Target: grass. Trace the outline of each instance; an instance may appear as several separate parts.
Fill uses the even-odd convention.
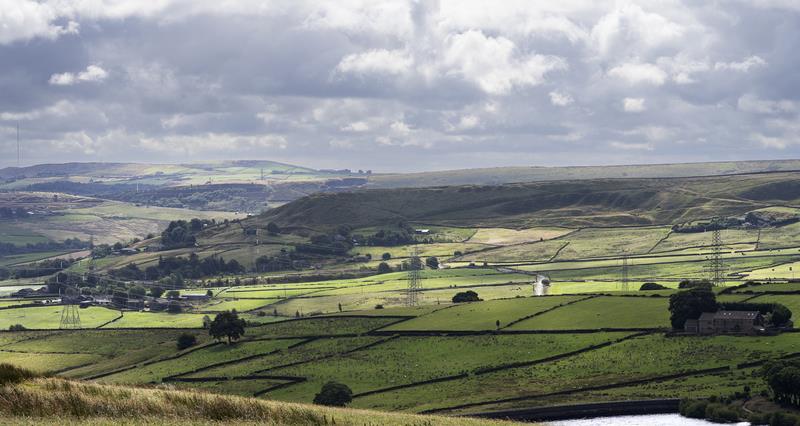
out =
[[[643,254],[648,252],[662,239],[669,233],[669,227],[656,227],[652,228],[633,228],[621,230],[617,228],[590,228],[582,229],[559,240],[570,243],[564,249],[560,251],[556,259],[560,260],[589,258],[607,256],[618,256],[625,251],[629,254]]]
[[[8,309],[0,310],[0,329],[8,329],[9,325],[20,324],[29,329],[58,329],[60,325],[62,306],[51,306],[20,308]],[[119,316],[119,312],[113,310],[100,307],[91,307],[79,310],[82,328],[95,328]]]
[[[102,382],[107,383],[141,384],[150,383],[158,383],[165,377],[189,372],[195,369],[222,362],[255,355],[268,353],[275,350],[282,349],[301,340],[285,339],[281,340],[243,341],[231,345],[221,344],[214,345],[199,349],[179,358],[167,360],[125,371],[98,379]]]
[[[458,305],[388,327],[386,330],[398,331],[403,330],[495,330],[497,320],[502,328],[512,321],[579,299],[578,297],[560,296],[552,297],[534,297],[467,303]]]
[[[337,337],[311,340],[304,344],[271,355],[267,355],[249,360],[216,367],[203,371],[187,375],[187,377],[234,377],[257,373],[263,370],[270,369],[291,363],[318,360],[323,363],[330,362],[333,357],[369,344],[377,342],[383,339],[379,337]],[[275,370],[271,370],[263,374],[273,374]],[[299,373],[301,377],[306,373]]]
[[[430,384],[356,399],[355,406],[387,410],[419,410],[444,407],[471,402],[486,402],[503,398],[543,394],[556,391],[577,390],[585,387],[653,377],[701,369],[734,365],[749,361],[773,358],[800,350],[800,342],[789,333],[774,337],[733,337],[729,336],[670,338],[658,335],[643,336],[560,360],[532,366],[500,371],[448,382]],[[681,391],[676,391],[671,397],[682,397]],[[481,408],[471,408],[475,412]],[[533,399],[530,404],[538,403]]]
[[[37,379],[19,385],[0,388],[0,410],[6,423],[27,424],[32,420],[37,423],[47,422],[51,424],[77,421],[93,424],[119,423],[136,424],[186,424],[188,418],[192,423],[207,424],[322,425],[361,425],[374,423],[389,425],[430,425],[455,426],[504,425],[510,423],[497,421],[388,413],[277,402],[191,391],[182,391],[162,389],[139,389],[128,387],[75,382],[58,379]]]
[[[62,359],[63,354],[75,353],[83,355],[95,355],[91,364],[70,370],[63,375],[73,377],[86,377],[150,360],[173,355],[177,353],[176,343],[178,335],[187,332],[180,330],[77,330],[75,331],[57,331],[10,333],[4,335],[15,337],[7,345],[0,346],[0,350],[14,351],[22,356],[30,356],[57,359]],[[209,341],[208,332],[199,330],[191,333],[195,335],[200,344]]]
[[[204,314],[184,313],[174,314],[163,312],[124,312],[123,317],[104,326],[103,328],[146,328],[155,327],[178,328],[202,328]]]
[[[380,389],[469,372],[473,373],[482,368],[489,368],[512,363],[533,361],[583,348],[623,337],[625,333],[596,333],[583,335],[470,336],[466,337],[401,337],[368,349],[333,358],[270,371],[273,374],[307,377],[309,381],[268,394],[272,398],[299,401],[311,401],[316,391],[327,381],[336,380],[347,384],[357,393]]]
[[[534,227],[536,228],[520,229],[492,228],[484,228],[478,229],[468,242],[492,245],[510,245],[535,242],[543,240],[547,240],[558,237],[573,231],[567,228],[553,227]]]
[[[669,326],[668,298],[639,297],[598,297],[581,301],[523,321],[514,325],[509,329],[516,330],[558,330],[581,329],[618,328],[652,328]]]

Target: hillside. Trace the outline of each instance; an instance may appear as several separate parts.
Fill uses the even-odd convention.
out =
[[[374,411],[324,407],[311,405],[268,401],[251,398],[218,395],[196,391],[180,391],[167,388],[149,389],[81,383],[58,379],[36,379],[24,383],[0,388],[0,412],[3,416],[3,424],[66,424],[135,424],[199,424],[323,425],[366,425],[371,424],[394,425],[433,425],[498,426],[516,424],[509,422],[380,412]]]
[[[603,179],[616,178],[663,178],[712,176],[800,170],[800,160],[765,160],[763,161],[746,161],[724,162],[659,164],[606,166],[528,167],[503,167],[408,173],[377,174],[370,177],[368,186],[372,188],[389,188],[464,185],[494,185],[498,184],[543,181]]]
[[[268,212],[256,220],[276,222],[284,226],[323,228],[347,224],[355,228],[390,225],[402,221],[467,226],[498,226],[514,228],[548,225],[573,227],[670,224],[717,216],[736,215],[771,205],[796,203],[800,198],[800,173],[787,172],[696,178],[649,179],[608,179],[542,182],[485,186],[478,185],[428,188],[377,189],[335,194],[315,194]]]
[[[179,164],[101,163],[81,163],[45,164],[19,168],[11,167],[0,170],[0,191],[19,190],[55,192],[76,195],[89,196],[164,207],[253,212],[259,212],[271,206],[296,199],[311,193],[323,191],[335,191],[366,182],[366,174],[351,173],[347,171],[320,171],[308,168],[270,161],[223,161],[208,163]]]

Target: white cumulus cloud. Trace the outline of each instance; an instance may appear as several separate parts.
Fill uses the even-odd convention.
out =
[[[105,80],[108,76],[108,72],[99,66],[95,65],[89,65],[85,70],[77,73],[68,72],[50,75],[49,84],[53,85],[64,86],[73,85],[82,82],[99,82]]]

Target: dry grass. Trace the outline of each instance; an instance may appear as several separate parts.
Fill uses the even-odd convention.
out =
[[[0,423],[7,424],[180,424],[222,424],[227,423],[273,425],[432,425],[455,426],[511,425],[506,422],[382,412],[341,408],[334,408],[220,395],[190,391],[179,391],[166,388],[138,388],[106,385],[49,378],[40,378],[19,384],[3,386],[0,390]]]

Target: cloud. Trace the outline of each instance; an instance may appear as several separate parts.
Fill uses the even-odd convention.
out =
[[[752,113],[765,114],[776,114],[797,111],[796,103],[788,100],[777,100],[779,101],[761,99],[751,93],[740,96],[737,102],[737,106],[739,110]]]
[[[446,74],[459,74],[466,80],[474,83],[487,93],[498,95],[506,94],[515,87],[534,86],[542,83],[546,74],[554,71],[568,69],[565,59],[556,56],[535,54],[521,54],[511,40],[503,37],[488,37],[480,31],[471,30],[452,36],[448,41],[448,46],[443,59]]]
[[[102,67],[95,65],[89,65],[85,70],[78,73],[64,72],[66,73],[55,74],[51,75],[48,84],[60,86],[67,86],[76,84],[82,82],[99,82],[104,80],[108,77],[108,73]]]
[[[751,56],[739,62],[716,62],[713,69],[723,71],[730,70],[740,72],[748,72],[752,69],[763,67],[767,65],[767,62],[759,56]]]
[[[218,159],[263,158],[320,167],[396,171],[512,165],[541,165],[724,160],[755,158],[800,156],[799,130],[791,123],[800,122],[800,61],[790,40],[800,39],[800,9],[783,0],[731,1],[722,9],[686,0],[597,2],[582,0],[555,2],[456,0],[343,0],[335,3],[310,0],[239,0],[231,2],[204,0],[91,0],[0,0],[0,167],[13,164],[15,123],[21,122],[27,161],[188,161]],[[688,151],[686,141],[705,141]]]
[[[627,143],[614,141],[609,144],[612,148],[623,150],[629,150],[646,151],[650,151],[654,150],[654,145],[647,143]]]
[[[645,98],[623,98],[623,108],[625,112],[631,112],[633,113],[642,112],[646,109],[645,104]]]
[[[631,85],[644,84],[649,84],[659,86],[663,85],[667,78],[667,74],[657,66],[647,63],[625,63],[612,68],[608,71],[608,75],[622,80]]]
[[[557,91],[551,91],[549,94],[550,101],[553,105],[558,106],[567,106],[575,102],[571,95]]]
[[[402,50],[393,50],[377,49],[361,53],[348,55],[343,58],[336,67],[338,71],[345,73],[353,73],[362,75],[372,73],[398,75],[407,72],[412,65],[413,62],[408,53]]]

